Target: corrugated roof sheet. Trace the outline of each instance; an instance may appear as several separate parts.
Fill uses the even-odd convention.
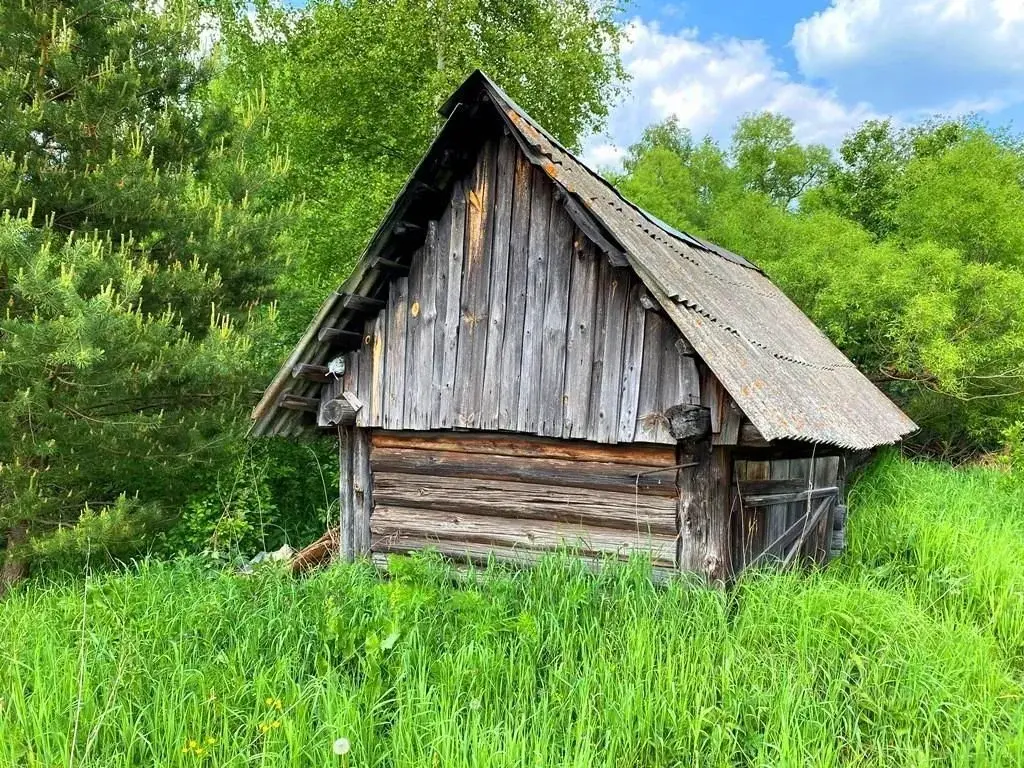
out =
[[[492,82],[481,74],[480,79],[521,137],[525,148],[563,189],[582,203],[623,249],[629,261],[707,365],[766,439],[796,439],[860,450],[896,442],[917,426],[855,367],[782,291],[750,262],[718,246],[672,228],[631,203],[536,124]]]
[[[529,157],[586,210],[625,254],[628,261],[727,391],[767,440],[795,439],[859,450],[895,442],[917,426],[877,389],[757,267],[730,251],[673,228],[633,204],[551,137],[486,76],[477,71],[457,90],[441,110],[451,117],[459,105],[490,99],[504,117]],[[299,415],[272,407],[273,400],[290,387],[287,373],[296,362],[322,359],[327,352],[315,343],[315,321],[255,411],[254,433],[294,434]],[[335,313],[326,304],[318,320]],[[374,241],[387,235],[383,226]]]

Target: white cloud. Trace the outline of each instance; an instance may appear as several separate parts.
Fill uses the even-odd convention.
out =
[[[795,24],[792,45],[802,75],[828,80],[845,98],[868,98],[881,109],[930,108],[946,109],[957,102],[988,106],[1021,100],[1024,89],[1024,0],[833,0],[829,7]]]
[[[674,33],[663,33],[657,23],[636,19],[628,23],[622,53],[624,65],[631,76],[627,98],[613,110],[605,137],[594,137],[585,146],[584,159],[597,166],[617,165],[624,152],[623,148],[636,140],[647,125],[673,115],[698,138],[708,135],[726,142],[738,118],[744,114],[766,110],[784,113],[794,120],[797,138],[805,142],[820,142],[835,146],[850,129],[876,114],[867,103],[845,104],[829,89],[794,81],[774,60],[763,41],[731,38],[701,39],[694,28]]]
[[[597,169],[610,167],[614,168],[620,165],[625,154],[625,149],[618,145],[608,142],[590,143],[585,147],[582,159],[589,167]]]

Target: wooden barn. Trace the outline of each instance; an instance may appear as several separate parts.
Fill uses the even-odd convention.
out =
[[[845,456],[897,441],[916,427],[750,261],[708,242],[671,228],[629,202],[558,143],[481,72],[474,72],[443,106],[444,126],[398,197],[347,282],[329,296],[254,410],[254,435],[294,436],[317,429],[337,432],[340,462],[340,547],[344,558],[432,549],[465,562],[497,557],[526,563],[555,548],[569,547],[590,558],[644,553],[658,570],[690,570],[713,582],[726,581],[744,567],[765,562],[826,561],[843,542]]]

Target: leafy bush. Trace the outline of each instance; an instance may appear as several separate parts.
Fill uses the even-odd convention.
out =
[[[1000,447],[1005,429],[1024,418],[1024,305],[1017,297],[1024,295],[1024,158],[1019,145],[979,127],[959,122],[934,123],[897,131],[887,123],[869,122],[843,142],[838,163],[827,164],[819,146],[801,147],[792,137],[792,124],[775,116],[757,115],[740,120],[728,152],[708,140],[697,144],[673,122],[652,126],[625,159],[625,174],[616,180],[624,194],[668,222],[692,230],[753,260],[877,383],[892,395],[924,429],[912,441],[941,454],[959,456]]]

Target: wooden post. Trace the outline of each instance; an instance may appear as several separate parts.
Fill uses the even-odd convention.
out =
[[[679,539],[678,562],[680,570],[697,573],[711,585],[719,587],[724,586],[732,576],[731,547],[731,498],[732,456],[730,447],[715,445],[706,440],[681,449],[686,453],[693,452],[691,461],[692,465],[681,468],[678,475],[679,509]]]
[[[370,431],[365,429],[356,429],[354,434],[353,459],[354,517],[353,552],[355,557],[368,555],[370,551],[370,518],[373,507],[373,484],[370,463]]]
[[[353,436],[351,427],[338,425],[339,481],[339,558],[345,562],[349,562],[353,559],[354,507],[353,484]]]

